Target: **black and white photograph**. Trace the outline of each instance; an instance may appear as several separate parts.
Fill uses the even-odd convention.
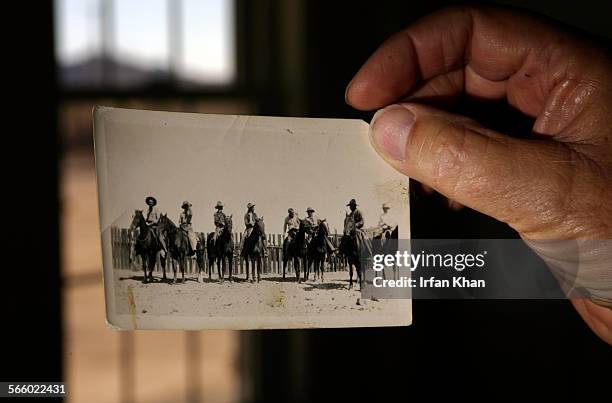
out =
[[[404,298],[389,299],[369,297],[362,291],[373,285],[366,277],[374,250],[381,244],[373,240],[410,239],[408,181],[376,156],[369,143],[368,124],[360,120],[288,118],[158,112],[97,107],[94,112],[94,128],[108,324],[124,329],[181,328],[227,328],[231,329],[394,326],[411,324],[411,300]],[[393,269],[382,276],[398,277]]]

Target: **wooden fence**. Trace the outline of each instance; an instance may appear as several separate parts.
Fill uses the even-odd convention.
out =
[[[134,256],[134,250],[135,238],[127,228],[111,227],[111,233],[112,253],[113,267],[116,269],[123,269],[142,270],[141,258]],[[264,259],[262,269],[262,274],[278,274],[282,275],[283,265],[283,255],[282,246],[283,238],[281,234],[267,234],[268,256]],[[233,274],[245,274],[245,268],[244,261],[239,256],[242,244],[243,233],[233,233],[235,243],[233,265],[234,265]],[[194,259],[188,259],[188,266],[185,273],[198,273],[198,266]],[[204,262],[206,274],[208,271],[208,262],[207,251],[204,249]],[[200,233],[196,232],[198,239],[206,240],[206,233]],[[292,265],[288,263],[287,268],[287,273],[294,273]],[[334,265],[336,270],[345,270],[344,265]],[[156,273],[162,270],[157,264],[155,269]],[[213,268],[213,275],[216,275],[216,268]]]

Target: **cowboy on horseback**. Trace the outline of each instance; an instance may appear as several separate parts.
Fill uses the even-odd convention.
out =
[[[375,237],[379,237],[383,239],[387,238],[390,231],[392,231],[395,226],[395,224],[392,219],[388,213],[391,208],[384,202],[382,206],[383,213],[380,215],[378,225],[375,231]]]
[[[161,245],[163,250],[163,255],[167,250],[165,243],[164,237],[160,236],[159,230],[157,225],[159,221],[161,215],[157,207],[157,199],[151,196],[149,196],[144,200],[148,207],[145,219],[146,225],[150,227],[152,231],[151,232],[155,238],[159,241]]]
[[[362,229],[364,225],[364,221],[363,216],[361,212],[357,207],[357,203],[355,199],[351,199],[347,205],[350,209],[350,213],[347,213],[345,220],[345,234],[352,236],[355,236],[363,232]]]
[[[288,216],[285,218],[283,228],[283,253],[286,254],[287,252],[287,248],[289,240],[294,238],[298,230],[299,230],[300,220],[293,208],[288,208]]]
[[[214,223],[215,229],[213,239],[215,243],[220,235],[221,235],[225,226],[226,219],[226,215],[223,211],[224,206],[222,202],[218,201],[216,204],[215,209],[217,210],[214,214]]]
[[[346,213],[344,224],[344,235],[341,241],[341,248],[348,260],[349,272],[349,289],[352,288],[353,265],[356,268],[361,289],[363,278],[362,273],[364,269],[364,264],[363,257],[371,256],[372,250],[372,244],[366,239],[364,231],[362,229],[364,225],[364,219],[362,213],[357,207],[357,203],[355,199],[351,199],[347,205],[351,211]]]
[[[246,226],[245,230],[242,238],[246,240],[251,233],[258,219],[258,217],[255,211],[255,204],[249,202],[247,205],[247,211],[244,217],[245,226]],[[264,256],[267,256],[267,244],[265,232],[261,234],[263,246]]]
[[[321,220],[315,215],[315,211],[312,207],[308,207],[307,212],[308,216],[305,219],[310,225],[306,233],[306,238],[308,243],[309,243],[320,225],[325,225],[325,219]],[[325,240],[327,247],[329,253],[334,252],[336,249],[331,242],[326,236]]]
[[[195,233],[192,227],[192,220],[193,214],[191,209],[192,205],[189,201],[184,201],[181,206],[183,210],[180,215],[179,220],[180,228],[187,233],[191,250],[188,256],[193,256],[195,253],[197,245],[197,238]]]
[[[319,218],[315,215],[315,211],[312,207],[308,207],[306,211],[307,212],[307,216],[304,220],[310,225],[307,227],[306,236],[306,240],[308,244],[311,240],[313,235],[316,228],[319,224]]]
[[[299,228],[299,218],[295,212],[294,208],[289,208],[288,211],[288,216],[284,219],[283,234],[285,236],[292,236],[292,230],[298,230]]]

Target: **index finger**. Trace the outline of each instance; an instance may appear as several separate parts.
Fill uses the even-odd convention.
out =
[[[591,63],[593,48],[577,41],[553,24],[526,13],[494,8],[453,8],[441,11],[428,16],[387,40],[367,61],[358,72],[347,88],[346,98],[348,103],[358,109],[369,110],[384,107],[414,93],[414,91],[450,96],[464,92],[472,96],[490,99],[507,98],[509,103],[528,115],[535,117],[542,113],[554,87],[567,77],[603,77],[597,63]]]

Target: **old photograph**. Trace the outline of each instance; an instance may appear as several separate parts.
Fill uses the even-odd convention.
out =
[[[109,325],[124,329],[252,329],[410,325],[412,319],[410,298],[369,298],[364,291],[373,286],[365,276],[378,240],[410,239],[408,180],[379,159],[369,142],[367,122],[357,120],[292,118],[159,112],[97,107],[94,111],[94,130],[107,317]]]

